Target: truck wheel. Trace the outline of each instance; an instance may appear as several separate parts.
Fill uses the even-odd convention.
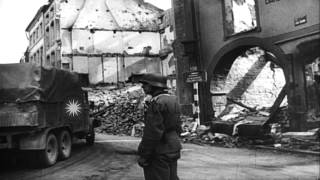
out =
[[[90,131],[86,137],[86,144],[89,145],[93,145],[95,140],[95,134],[93,126],[92,128],[91,126]]]
[[[65,130],[62,130],[59,134],[59,139],[58,137],[59,143],[59,159],[63,160],[69,158],[71,155],[72,143],[72,139],[70,134],[69,131]]]
[[[58,156],[58,144],[56,136],[52,133],[49,133],[47,136],[45,149],[41,151],[40,150],[39,159],[42,165],[46,167],[54,165],[56,163]]]

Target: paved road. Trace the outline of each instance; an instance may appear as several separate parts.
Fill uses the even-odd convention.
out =
[[[289,154],[262,150],[233,149],[185,144],[182,154],[182,158],[179,162],[179,175],[181,180],[278,180],[319,180],[319,157],[311,156]],[[136,159],[135,150],[139,144],[139,139],[128,137],[122,137],[102,135],[98,135],[96,139],[96,143],[93,147],[89,147],[80,142],[74,145],[72,157],[67,160],[59,162],[54,166],[46,169],[38,169],[30,166],[27,160],[22,160],[18,159],[14,166],[9,167],[0,160],[0,164],[3,166],[0,171],[0,180],[8,180],[65,180],[139,180],[143,179],[143,173],[136,163]]]

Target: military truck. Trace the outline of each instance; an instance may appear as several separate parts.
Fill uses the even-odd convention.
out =
[[[2,64],[0,67],[0,150],[26,150],[36,152],[37,158],[37,162],[44,166],[49,166],[54,165],[57,161],[69,158],[71,154],[72,144],[73,137],[86,139],[87,144],[93,145],[94,141],[94,122],[89,119],[89,105],[87,92],[83,91],[77,74],[62,70],[51,68],[46,68],[28,64]]]

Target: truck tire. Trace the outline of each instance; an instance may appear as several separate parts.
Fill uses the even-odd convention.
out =
[[[54,165],[56,163],[58,156],[58,142],[56,137],[53,133],[49,133],[47,136],[46,140],[46,144],[45,149],[40,151],[39,156],[39,160],[42,166],[46,167]]]
[[[58,143],[59,141],[59,150],[58,155],[59,153],[59,159],[64,160],[70,157],[71,156],[72,144],[72,138],[70,132],[66,130],[62,130],[59,134]]]
[[[87,135],[86,138],[86,144],[91,146],[92,145],[94,144],[95,138],[95,134],[93,126],[92,128],[91,126],[90,131]]]

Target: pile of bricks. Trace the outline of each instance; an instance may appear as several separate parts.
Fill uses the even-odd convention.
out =
[[[226,147],[236,147],[245,145],[270,143],[271,139],[270,138],[266,138],[265,133],[262,128],[263,123],[268,119],[268,113],[263,111],[257,111],[253,112],[248,110],[244,110],[233,114],[228,114],[220,118],[214,119],[210,124],[204,125],[197,125],[193,119],[189,117],[184,117],[182,126],[183,128],[183,133],[181,133],[182,140],[185,142],[189,142],[193,143],[200,144],[216,145]],[[249,125],[246,130],[244,130],[243,125]]]
[[[138,86],[131,84],[121,88],[113,87],[100,87],[92,88],[88,90],[91,111],[90,116],[95,119],[99,121],[101,125],[96,128],[96,132],[117,135],[124,135],[141,136],[142,132],[143,122],[143,116],[144,112],[142,103],[144,98],[144,94],[142,88]]]

